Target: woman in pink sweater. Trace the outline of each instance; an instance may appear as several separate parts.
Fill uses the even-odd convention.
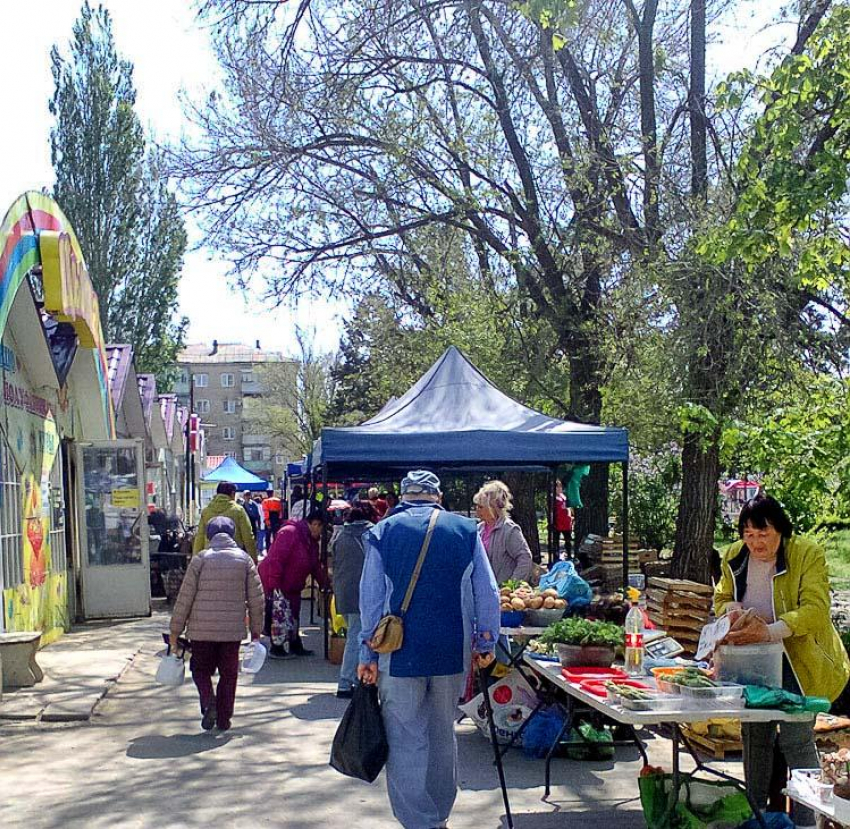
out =
[[[190,669],[199,693],[203,729],[210,730],[216,725],[222,732],[230,728],[235,699],[239,662],[239,646],[246,633],[245,622],[247,605],[252,639],[257,641],[262,631],[264,603],[263,591],[256,567],[248,554],[238,547],[234,539],[236,528],[231,518],[217,516],[207,524],[206,531],[209,547],[192,559],[176,600],[170,626],[170,644],[172,651],[176,651],[179,637],[185,627],[192,646]],[[212,677],[217,669],[219,674],[218,688],[213,692]]]

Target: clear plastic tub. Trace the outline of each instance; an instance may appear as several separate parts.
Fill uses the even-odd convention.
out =
[[[757,685],[769,687],[782,687],[782,660],[784,649],[781,643],[772,644],[760,643],[752,645],[720,645],[715,652],[715,674],[719,681],[744,685]]]
[[[812,792],[816,801],[824,805],[829,805],[833,803],[834,795],[834,784],[828,783],[823,783],[819,781],[812,781],[811,784]]]
[[[744,708],[743,686],[732,684],[724,684],[713,687],[697,687],[681,686],[681,696],[697,707],[704,708],[740,709]]]
[[[668,711],[680,708],[682,703],[680,697],[665,695],[659,695],[647,700],[633,700],[625,698],[620,698],[619,702],[625,709],[644,712],[661,711]]]
[[[679,696],[681,695],[681,686],[660,677],[656,677],[656,683],[658,688],[661,693],[666,695]]]
[[[834,784],[822,781],[822,771],[818,769],[796,769],[791,771],[791,787],[801,794],[810,796],[817,802],[824,805],[832,805],[834,798]]]

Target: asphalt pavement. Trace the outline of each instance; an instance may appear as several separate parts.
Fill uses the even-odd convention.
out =
[[[383,774],[371,785],[341,776],[327,765],[331,741],[347,702],[335,699],[337,668],[321,659],[320,628],[306,626],[305,644],[316,649],[316,656],[287,661],[269,661],[258,675],[240,684],[232,730],[223,734],[202,732],[195,689],[189,678],[179,690],[160,687],[153,681],[162,644],[158,632],[167,629],[167,616],[159,613],[152,618],[89,627],[45,649],[39,663],[57,664],[50,651],[61,655],[64,675],[46,667],[56,697],[57,686],[86,687],[86,702],[77,701],[78,714],[92,701],[89,716],[58,723],[39,715],[0,720],[0,827],[47,827],[232,827],[236,829],[271,826],[293,829],[391,829],[396,826],[388,804]],[[543,761],[526,759],[521,751],[510,751],[504,762],[516,829],[604,826],[608,829],[643,826],[636,786],[640,763],[636,749],[618,748],[615,762],[554,761],[552,797],[543,802]],[[503,804],[489,744],[468,720],[458,726],[460,789],[450,829],[502,829],[505,825]],[[669,767],[670,742],[657,737],[649,740],[650,762]],[[58,704],[31,691],[30,713]],[[0,710],[11,703],[7,694]]]

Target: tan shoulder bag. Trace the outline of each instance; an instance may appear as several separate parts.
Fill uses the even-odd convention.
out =
[[[380,619],[370,642],[371,649],[378,653],[391,653],[398,650],[402,647],[404,638],[403,617],[409,607],[425,558],[433,533],[440,510],[434,507],[431,515],[425,537],[405,595],[400,610],[400,615],[387,614]]]

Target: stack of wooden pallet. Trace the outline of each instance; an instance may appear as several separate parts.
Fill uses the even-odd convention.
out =
[[[594,571],[602,585],[610,589],[622,590],[623,576],[623,540],[621,535],[616,534],[612,537],[603,539],[597,553],[591,556]],[[630,541],[628,545],[628,569],[630,574],[638,574],[642,572],[642,564],[647,561],[654,561],[657,557],[657,551],[643,549],[638,541]]]
[[[623,542],[622,537],[618,535],[613,538],[605,538],[602,542],[602,547],[600,556],[598,562],[603,565],[618,565],[622,573],[623,551]],[[629,568],[630,572],[640,572],[640,544],[636,541],[630,541],[628,545],[628,554]]]
[[[687,653],[695,653],[702,628],[708,622],[712,603],[713,589],[709,586],[693,581],[653,577],[648,580],[646,594],[648,615],[654,624],[664,630],[681,644]]]

